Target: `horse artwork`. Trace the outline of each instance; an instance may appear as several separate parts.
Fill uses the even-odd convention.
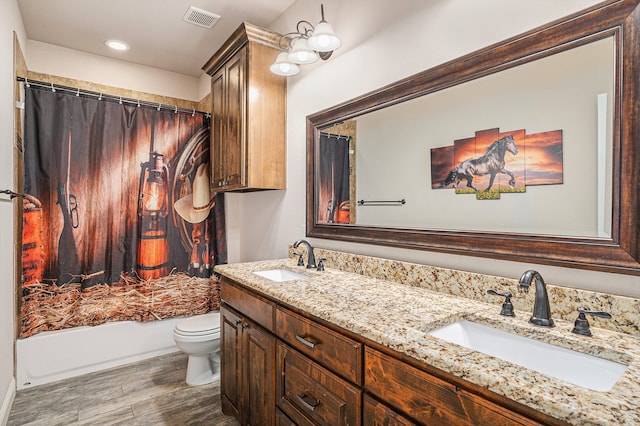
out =
[[[500,199],[500,193],[521,193],[526,191],[526,186],[556,184],[562,184],[562,129],[526,135],[525,129],[503,132],[497,128],[477,131],[473,137],[455,140],[453,145],[431,149],[431,189],[455,188],[456,194],[475,194],[477,199]],[[466,181],[466,187],[459,186],[462,181]]]
[[[453,182],[454,189],[463,180],[467,180],[467,186],[477,192],[477,188],[473,186],[473,177],[476,176],[490,175],[489,186],[483,191],[488,192],[493,185],[496,175],[500,173],[510,175],[509,186],[513,188],[516,182],[514,174],[505,168],[505,154],[507,151],[516,156],[519,152],[514,140],[513,135],[507,135],[493,142],[487,149],[484,155],[478,158],[469,159],[465,160],[451,170],[446,178],[440,185],[442,188],[447,186]]]

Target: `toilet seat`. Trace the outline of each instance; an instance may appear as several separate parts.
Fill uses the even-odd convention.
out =
[[[219,333],[220,329],[220,316],[218,312],[210,314],[199,315],[187,318],[178,322],[173,333],[186,336],[192,336],[209,335]]]

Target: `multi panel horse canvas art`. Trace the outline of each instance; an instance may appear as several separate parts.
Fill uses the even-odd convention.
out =
[[[431,149],[431,185],[433,189],[454,188],[457,194],[475,194],[477,199],[499,199],[501,193],[526,192],[526,186],[538,185],[561,184],[563,180],[562,130],[558,130],[527,135],[525,129],[503,132],[495,128],[476,132],[474,137],[455,140],[453,145]]]

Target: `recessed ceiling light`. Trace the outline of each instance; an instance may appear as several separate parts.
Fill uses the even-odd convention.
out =
[[[121,41],[115,40],[107,40],[106,42],[105,40],[105,45],[115,50],[119,50],[121,51],[128,50],[129,48],[128,44],[125,43]]]

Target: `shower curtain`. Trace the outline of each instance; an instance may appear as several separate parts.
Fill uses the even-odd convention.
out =
[[[321,133],[319,143],[319,158],[318,177],[319,183],[317,220],[321,223],[349,223],[348,213],[349,209],[347,205],[349,201],[349,147],[350,137],[331,134]]]
[[[32,85],[25,88],[24,199],[22,262],[21,336],[26,337],[42,331],[121,320],[150,320],[203,313],[219,307],[219,292],[216,280],[211,275],[214,264],[226,263],[226,244],[223,194],[209,193],[208,165],[209,159],[209,118],[202,114],[152,108]],[[178,201],[182,207],[179,213],[174,206]]]

